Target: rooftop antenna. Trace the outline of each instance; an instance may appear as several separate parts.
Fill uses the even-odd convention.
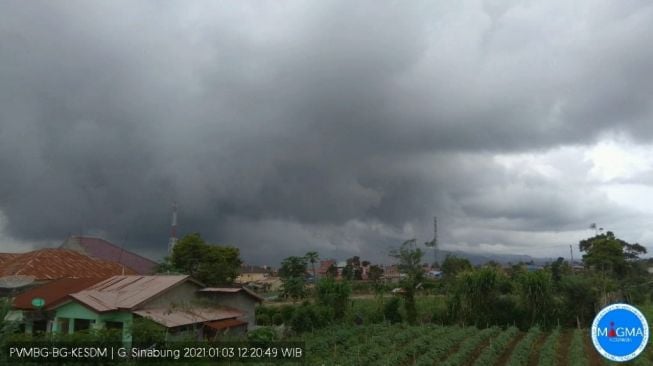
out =
[[[177,237],[177,205],[175,201],[172,206],[173,210],[172,215],[171,230],[171,234],[169,239],[168,250],[168,255],[170,256],[172,255],[172,251],[178,240]]]

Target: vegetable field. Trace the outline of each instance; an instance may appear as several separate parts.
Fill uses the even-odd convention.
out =
[[[470,327],[442,326],[409,326],[401,324],[398,325],[376,325],[352,327],[331,327],[301,336],[306,343],[306,365],[440,365],[453,366],[472,365],[476,366],[495,365],[523,366],[532,365],[612,365],[594,350],[587,330],[561,329],[546,332],[534,327],[525,333],[513,327],[506,329],[495,327],[484,329]],[[649,346],[645,354],[628,363],[632,365],[653,365],[653,354]]]

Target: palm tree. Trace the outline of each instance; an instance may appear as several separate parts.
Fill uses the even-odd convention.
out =
[[[315,251],[311,251],[311,252],[306,253],[305,257],[307,261],[308,261],[312,264],[313,278],[314,282],[318,281],[317,280],[316,273],[315,264],[319,258],[319,254]]]

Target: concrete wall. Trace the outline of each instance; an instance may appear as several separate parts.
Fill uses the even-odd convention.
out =
[[[255,324],[255,309],[257,302],[243,291],[235,293],[205,293],[204,296],[218,305],[234,308],[245,313],[245,315],[240,318],[248,322],[248,329],[251,329]]]
[[[90,309],[76,302],[70,302],[57,308],[55,317],[51,326],[52,332],[56,333],[61,331],[60,324],[61,320],[68,320],[68,332],[73,334],[75,319],[94,320],[93,329],[103,329],[105,326],[105,322],[110,321],[119,322],[123,323],[123,342],[127,343],[131,343],[132,314],[128,312],[118,311],[106,313],[97,313]]]
[[[142,304],[139,308],[149,309],[154,308],[167,308],[174,303],[178,305],[191,303],[198,298],[197,291],[200,287],[192,282],[187,281]]]

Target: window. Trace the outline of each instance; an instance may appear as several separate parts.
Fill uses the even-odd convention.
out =
[[[122,330],[123,326],[123,324],[122,322],[114,321],[106,321],[105,324],[105,328],[109,330]]]
[[[75,319],[74,326],[74,331],[76,332],[90,329],[92,322],[91,320],[87,319]]]

